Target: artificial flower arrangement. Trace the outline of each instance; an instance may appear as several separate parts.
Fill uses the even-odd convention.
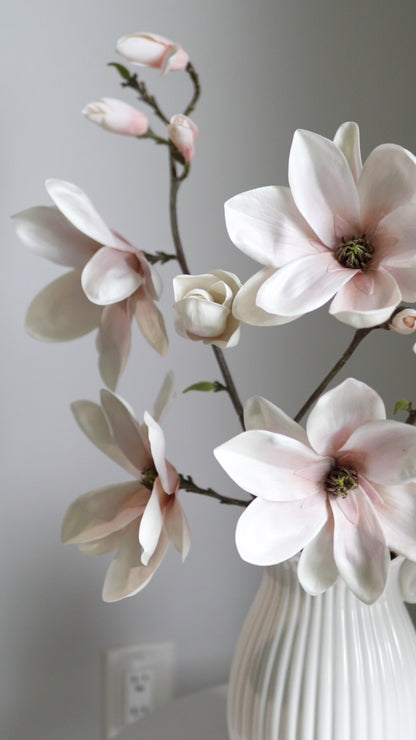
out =
[[[178,494],[183,489],[245,508],[237,524],[236,545],[243,560],[266,567],[298,555],[298,578],[307,593],[324,593],[340,577],[360,600],[372,604],[385,589],[390,558],[397,554],[416,562],[416,413],[408,401],[398,401],[397,409],[408,414],[404,422],[387,419],[383,401],[371,387],[353,378],[325,390],[362,340],[376,327],[405,334],[416,330],[416,311],[406,304],[416,302],[416,157],[401,146],[387,144],[376,147],[362,165],[358,126],[350,121],[340,126],[333,140],[301,129],[295,132],[289,158],[289,187],[266,186],[231,197],[225,204],[226,228],[233,244],[263,267],[242,286],[237,276],[220,268],[199,276],[190,274],[177,225],[177,197],[180,186],[189,176],[199,131],[191,116],[200,95],[199,77],[182,46],[155,34],[137,33],[120,38],[116,50],[134,67],[156,68],[164,74],[185,71],[193,84],[193,96],[184,111],[168,118],[141,78],[122,64],[112,63],[121,77],[123,90],[132,91],[151,109],[163,131],[156,134],[144,112],[119,99],[105,98],[87,105],[83,112],[89,120],[114,133],[152,141],[166,148],[170,165],[170,215],[174,253],[144,253],[107,226],[86,194],[74,184],[52,178],[45,185],[54,205],[33,207],[14,216],[16,231],[23,243],[40,255],[71,269],[40,292],[28,309],[26,325],[31,336],[44,341],[68,341],[96,330],[100,373],[106,388],[101,391],[101,403],[76,401],[71,408],[82,431],[101,450],[133,476],[133,480],[83,494],[70,506],[63,520],[62,539],[90,555],[116,552],[105,577],[103,598],[110,603],[136,594],[148,583],[163,560],[171,540],[184,559],[190,548],[190,531]],[[116,394],[117,383],[128,361],[132,326],[134,320],[152,349],[164,356],[169,348],[164,319],[156,304],[163,286],[154,266],[175,259],[181,272],[172,283],[177,332],[184,338],[212,346],[223,380],[195,382],[191,390],[228,393],[243,432],[213,450],[218,462],[248,496],[236,500],[196,484],[190,476],[178,472],[166,458],[164,435],[160,423],[173,395],[173,374],[168,375],[152,409],[139,423],[127,402]],[[242,404],[223,353],[238,343],[241,322],[269,328],[288,323],[330,302],[329,313],[356,330],[349,346],[293,420],[265,398],[254,397]],[[309,411],[305,429],[298,424]]]

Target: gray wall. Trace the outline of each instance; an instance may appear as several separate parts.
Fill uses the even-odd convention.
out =
[[[80,111],[86,103],[102,96],[120,96],[117,76],[105,63],[116,59],[115,39],[136,30],[153,30],[183,43],[202,77],[203,99],[194,117],[201,130],[191,181],[185,184],[180,199],[180,221],[191,269],[196,273],[219,267],[237,272],[243,281],[258,268],[229,244],[223,221],[223,201],[231,195],[256,186],[287,183],[287,157],[294,128],[303,127],[331,136],[341,121],[353,119],[361,125],[363,154],[384,141],[395,141],[415,151],[415,82],[416,14],[413,0],[395,3],[325,0],[124,0],[21,0],[3,7],[1,30],[3,105],[0,121],[2,148],[2,268],[1,272],[2,402],[1,633],[1,736],[8,740],[92,740],[99,737],[99,668],[101,651],[107,647],[143,641],[173,639],[178,645],[177,691],[181,693],[226,680],[234,642],[260,578],[258,570],[239,561],[232,539],[238,512],[186,494],[181,495],[194,533],[192,551],[184,567],[173,550],[147,590],[137,597],[112,606],[101,603],[100,594],[107,562],[87,558],[59,543],[60,524],[66,507],[81,492],[123,479],[123,473],[89,444],[75,425],[67,407],[78,398],[98,399],[99,382],[93,336],[61,346],[40,344],[23,334],[24,313],[32,297],[61,270],[29,253],[16,239],[9,222],[9,214],[48,201],[43,185],[48,176],[71,180],[86,190],[108,222],[138,246],[149,251],[170,249],[167,213],[167,169],[164,150],[103,132],[82,119]],[[294,414],[351,337],[351,330],[322,311],[279,329],[244,328],[240,345],[228,355],[242,398],[258,392]],[[165,422],[169,457],[182,473],[192,473],[199,482],[236,492],[213,459],[211,448],[239,431],[226,397],[179,396]],[[174,266],[163,269],[165,288],[163,305],[171,335],[171,350],[167,359],[159,359],[135,332],[130,363],[119,390],[140,415],[151,402],[167,370],[176,366],[178,390],[199,379],[218,377],[210,351],[174,336],[171,313]],[[399,396],[415,397],[416,357],[411,353],[411,340],[378,332],[370,336],[341,376],[353,375],[371,384],[382,394],[390,411]],[[173,114],[189,96],[188,82],[181,74],[162,79],[150,71],[145,75]]]

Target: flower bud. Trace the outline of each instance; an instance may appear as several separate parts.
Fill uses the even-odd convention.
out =
[[[136,32],[136,33],[124,36],[119,39],[116,46],[118,52],[133,64],[160,69],[164,75],[167,71],[177,71],[185,69],[189,61],[189,55],[183,50],[181,46],[161,36],[155,34],[142,32]]]
[[[82,112],[87,119],[99,125],[106,130],[125,135],[134,136],[142,136],[148,131],[149,123],[147,116],[133,107],[120,100],[111,98],[103,98],[95,102],[90,103],[84,108]]]
[[[399,334],[406,335],[412,333],[416,330],[416,310],[408,308],[400,311],[396,314],[390,323],[390,328],[394,331]]]
[[[232,304],[235,296],[241,286],[240,281],[234,274],[220,270],[215,270],[211,273],[199,275],[180,275],[173,279],[175,302],[175,308],[177,315],[175,324],[177,333],[194,341],[202,340],[205,344],[213,344],[219,347],[232,347],[238,343],[240,331],[240,322],[232,315]]]
[[[175,146],[184,157],[186,162],[190,162],[194,155],[194,143],[199,134],[199,129],[190,118],[182,114],[175,114],[171,119],[167,128],[168,132],[168,137]]]

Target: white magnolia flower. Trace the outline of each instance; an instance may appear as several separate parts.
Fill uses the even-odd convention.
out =
[[[74,184],[50,178],[45,185],[55,206],[38,206],[19,213],[13,218],[16,231],[23,243],[38,254],[58,264],[68,266],[73,269],[50,284],[34,299],[27,312],[26,325],[28,333],[40,340],[54,342],[71,340],[98,328],[97,344],[100,370],[103,381],[114,390],[128,359],[131,337],[131,322],[133,315],[143,335],[155,350],[162,355],[166,354],[168,342],[163,317],[153,302],[161,296],[161,280],[143,254],[107,226],[85,193]]]
[[[234,316],[232,312],[233,300],[241,285],[240,281],[234,274],[220,270],[215,270],[210,273],[199,275],[180,275],[174,278],[173,282],[175,302],[175,309],[177,313],[175,325],[177,332],[182,336],[187,337],[194,341],[200,340],[207,344],[213,344],[221,348],[234,346],[238,343],[240,334],[240,323]]]
[[[156,402],[152,415],[145,411],[144,423],[140,425],[125,402],[111,391],[101,391],[101,406],[87,401],[75,402],[72,407],[75,417],[82,430],[96,446],[134,476],[135,480],[105,487],[81,495],[69,508],[62,524],[62,539],[65,544],[77,544],[84,554],[97,555],[117,551],[106,575],[103,591],[103,601],[113,602],[136,594],[148,583],[163,560],[171,540],[184,559],[189,552],[190,542],[189,527],[178,498],[179,478],[177,471],[165,458],[165,440],[159,422],[172,395],[172,375],[168,375]]]
[[[416,159],[409,151],[395,144],[384,144],[374,149],[362,167],[357,124],[345,123],[339,128],[333,141],[308,131],[299,130],[295,133],[289,157],[289,188],[269,186],[246,192],[231,198],[225,205],[226,224],[231,239],[237,247],[265,266],[243,286],[234,304],[235,315],[242,320],[256,325],[275,325],[289,322],[331,300],[329,311],[338,319],[357,328],[374,326],[387,320],[401,301],[416,302]]]

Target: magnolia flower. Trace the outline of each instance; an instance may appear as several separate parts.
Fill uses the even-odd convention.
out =
[[[355,327],[374,326],[387,320],[402,299],[409,302],[416,302],[416,158],[401,146],[386,144],[376,147],[362,167],[357,124],[345,123],[339,128],[333,141],[307,131],[298,130],[294,136],[289,159],[289,187],[264,187],[234,196],[225,205],[226,224],[231,239],[242,251],[266,266],[243,286],[234,304],[235,315],[246,322],[259,325],[275,325],[289,322],[321,306],[332,299],[329,310],[336,318]]]
[[[116,46],[118,53],[127,58],[130,62],[139,66],[153,67],[161,70],[163,74],[169,71],[177,71],[185,69],[189,61],[189,55],[183,50],[181,46],[161,36],[155,34],[142,32],[136,33],[124,36],[119,39]]]
[[[416,477],[416,429],[410,425],[386,419],[384,404],[376,392],[363,383],[353,379],[348,379],[321,397],[309,415],[305,431],[278,408],[261,398],[250,399],[245,410],[246,431],[216,449],[215,454],[220,464],[235,482],[256,497],[239,519],[236,534],[237,547],[242,558],[257,565],[270,565],[284,561],[303,549],[298,566],[298,577],[305,590],[312,594],[319,594],[332,586],[339,574],[359,599],[370,604],[382,593],[387,579],[390,550],[416,561],[416,483],[412,482]]]
[[[394,316],[389,325],[392,330],[399,334],[406,335],[412,333],[416,330],[416,310],[407,308],[400,311]]]
[[[167,128],[168,132],[168,136],[170,140],[184,157],[186,162],[190,162],[194,155],[194,143],[199,134],[199,131],[197,127],[190,118],[182,114],[175,114],[171,119]]]
[[[163,318],[153,302],[160,297],[161,285],[158,275],[147,261],[144,254],[126,241],[106,225],[85,193],[73,184],[52,178],[46,182],[47,190],[54,203],[54,207],[41,206],[28,209],[14,216],[16,231],[23,243],[38,254],[59,264],[74,268],[49,285],[34,299],[27,312],[26,327],[31,336],[44,341],[65,341],[79,337],[98,327],[97,344],[100,370],[103,381],[114,390],[127,361],[130,349],[131,321],[133,314],[144,336],[156,351],[163,355],[167,352],[167,337]]]
[[[147,116],[143,113],[131,106],[120,100],[112,98],[101,98],[100,100],[88,104],[82,111],[88,120],[99,125],[104,129],[115,133],[120,134],[138,137],[144,135],[148,131],[149,123]]]
[[[96,555],[117,551],[105,577],[103,592],[104,601],[113,602],[136,594],[148,583],[163,560],[171,540],[185,560],[190,546],[189,527],[178,498],[179,478],[177,471],[165,458],[165,440],[159,421],[169,399],[172,379],[169,375],[156,402],[153,414],[145,413],[144,424],[140,425],[122,399],[110,391],[101,391],[101,406],[87,401],[79,401],[72,405],[74,415],[82,430],[96,446],[135,477],[134,481],[113,485],[86,493],[74,501],[66,513],[62,527],[62,542],[77,544],[82,553]]]
[[[232,309],[233,299],[242,284],[234,274],[219,270],[215,270],[211,273],[200,275],[180,275],[174,278],[173,282],[175,301],[175,307],[177,314],[175,325],[178,333],[195,341],[200,339],[206,344],[213,344],[219,347],[232,347],[238,343],[240,334],[240,322],[233,316]]]

